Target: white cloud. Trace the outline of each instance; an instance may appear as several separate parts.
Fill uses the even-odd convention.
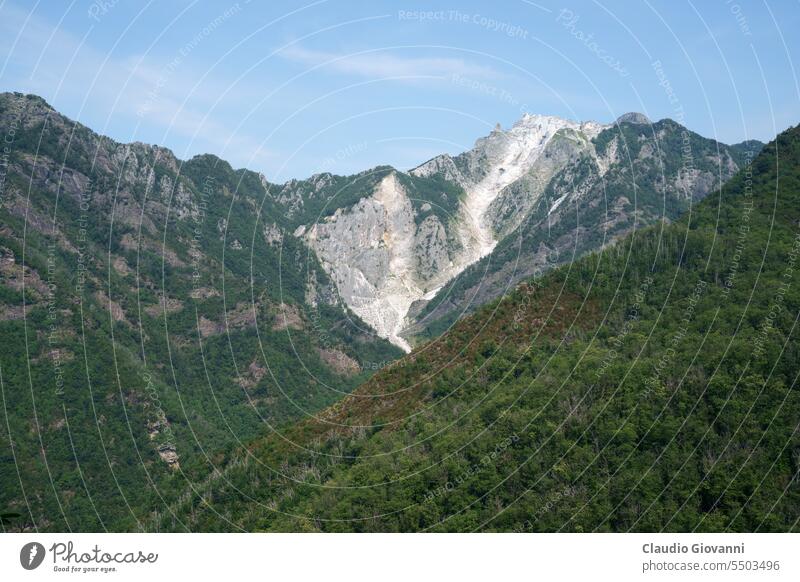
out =
[[[457,74],[486,78],[500,76],[493,68],[472,63],[459,58],[398,56],[394,54],[390,54],[384,49],[380,49],[344,54],[338,54],[307,49],[296,45],[292,45],[282,50],[279,55],[289,60],[312,66],[319,66],[346,74],[378,78],[393,77],[448,77]]]

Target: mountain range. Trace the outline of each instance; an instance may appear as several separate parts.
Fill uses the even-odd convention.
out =
[[[66,118],[36,96],[7,93],[0,96],[0,129],[9,145],[3,158],[0,256],[0,378],[8,434],[3,434],[1,507],[22,515],[22,530],[280,529],[451,530],[521,527],[529,502],[492,527],[486,519],[524,490],[543,508],[555,494],[564,507],[531,529],[546,530],[583,502],[592,510],[566,527],[612,529],[649,527],[661,517],[631,518],[644,501],[660,504],[651,494],[620,498],[630,481],[618,481],[611,468],[629,452],[643,468],[667,442],[641,427],[662,407],[653,429],[665,440],[696,395],[703,415],[732,423],[727,405],[692,391],[719,382],[714,362],[732,379],[740,373],[720,338],[698,365],[682,359],[709,328],[719,338],[735,333],[737,354],[755,334],[762,314],[742,313],[747,325],[734,327],[750,282],[767,298],[779,272],[796,208],[796,166],[771,167],[781,145],[791,163],[797,162],[797,130],[791,130],[764,150],[755,140],[727,147],[667,119],[652,123],[641,114],[627,114],[608,125],[527,114],[508,131],[498,127],[462,155],[441,155],[405,173],[385,165],[349,177],[324,173],[278,185],[208,154],[181,161],[165,148],[138,143],[120,144]],[[771,352],[792,334],[781,319],[764,348],[781,366],[778,386],[759,359],[747,377],[748,396],[763,382],[770,390],[752,418],[736,407],[751,443],[779,398],[795,398],[788,356]],[[665,365],[673,372],[652,382],[643,408],[628,409],[686,308],[681,302],[696,295],[683,349]],[[714,424],[706,452],[730,468],[754,453],[729,431]],[[760,205],[737,257],[739,206],[747,175],[758,172]],[[599,456],[588,475],[604,488],[599,506],[570,468],[557,465],[560,455]],[[769,187],[784,176],[776,244],[764,237]],[[796,445],[790,437],[777,469],[791,487]],[[532,467],[506,477],[498,460],[522,468],[540,445],[545,452]],[[724,507],[732,529],[751,528],[754,519]],[[753,257],[763,248],[772,270],[755,280]],[[720,507],[685,496],[704,521]],[[635,387],[624,382],[625,363],[637,369]],[[710,315],[723,299],[728,310],[719,321]],[[775,411],[777,421],[788,427],[788,408]],[[788,522],[778,517],[767,527],[782,530]],[[608,413],[603,432],[593,424]],[[686,517],[675,530],[697,523]],[[689,395],[674,391],[686,381]],[[790,494],[781,507],[796,507]]]
[[[378,374],[319,416],[298,422],[286,431],[257,439],[220,462],[221,470],[176,502],[160,509],[148,526],[151,531],[471,532],[788,532],[796,530],[800,513],[800,403],[797,328],[800,298],[796,281],[800,255],[800,125],[781,134],[722,187],[672,223],[661,222],[632,232],[614,244],[532,279],[456,322],[450,330]]]
[[[307,212],[309,198],[319,196],[317,184],[326,185],[335,178],[326,174],[312,177],[313,189],[296,183],[280,187],[279,203],[289,204],[293,216],[303,214],[308,221],[292,233],[308,244],[336,285],[342,300],[381,336],[409,352],[411,345],[438,335],[462,315],[509,290],[517,282],[609,244],[634,229],[661,220],[672,220],[727,181],[763,145],[755,141],[729,146],[702,137],[667,119],[653,124],[643,115],[630,113],[607,125],[592,122],[576,123],[556,117],[526,114],[509,131],[498,127],[475,143],[474,148],[457,156],[441,155],[405,173],[386,167],[344,179],[348,193],[324,197],[326,206],[317,215]],[[358,184],[359,200],[350,203],[353,185]]]

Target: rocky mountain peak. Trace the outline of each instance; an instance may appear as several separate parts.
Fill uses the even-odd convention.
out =
[[[549,115],[526,114],[506,131],[499,124],[487,135],[477,140],[473,149],[453,157],[447,154],[437,156],[405,174],[393,171],[376,184],[371,193],[342,212],[338,212],[298,232],[315,251],[349,307],[381,335],[406,350],[410,347],[401,336],[410,307],[414,302],[431,298],[442,285],[491,252],[497,243],[495,224],[487,210],[502,192],[535,170],[537,162],[557,135],[567,131],[571,140],[579,143],[566,149],[586,148],[606,126],[593,122],[580,123]],[[449,183],[462,190],[455,212],[446,219],[424,214],[424,205],[416,209],[403,181],[414,178],[433,179],[426,187],[441,188],[438,184]],[[571,159],[569,154],[550,155],[553,172]],[[537,197],[540,192],[530,192],[529,197]]]
[[[637,112],[630,112],[624,114],[617,118],[615,124],[628,123],[649,125],[653,122],[645,115],[641,113]]]

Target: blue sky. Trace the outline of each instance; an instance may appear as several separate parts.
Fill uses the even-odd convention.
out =
[[[349,173],[386,163],[405,170],[439,153],[463,151],[498,123],[507,128],[526,111],[608,123],[626,111],[642,111],[653,119],[676,117],[694,131],[729,144],[751,138],[766,140],[800,120],[800,92],[795,62],[800,56],[800,3],[796,0],[762,2],[745,0],[612,2],[482,1],[363,1],[229,2],[99,0],[0,3],[0,89],[38,93],[63,113],[119,141],[141,141],[168,146],[182,159],[210,151],[240,166],[262,171],[274,182],[322,171]]]

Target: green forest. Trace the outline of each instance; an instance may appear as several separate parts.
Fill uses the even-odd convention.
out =
[[[189,484],[183,469],[198,465],[207,474],[222,451],[332,404],[370,376],[380,363],[394,360],[403,352],[373,334],[330,293],[331,283],[311,252],[295,238],[282,236],[293,224],[269,193],[277,187],[210,154],[182,162],[165,149],[143,144],[118,144],[60,115],[38,96],[5,93],[0,96],[0,126],[14,138],[4,167],[0,230],[0,385],[3,413],[0,434],[0,506],[4,528],[55,531],[136,531],[152,510],[181,495]]]
[[[666,119],[656,124],[669,155],[651,158],[637,177],[620,170],[608,174],[609,195],[633,208],[611,230],[591,230],[572,261],[532,277],[459,320],[456,315],[430,326],[409,355],[374,334],[344,303],[312,250],[291,232],[354,202],[393,169],[383,166],[347,178],[326,173],[278,185],[209,154],[182,161],[159,146],[117,143],[61,116],[39,97],[7,93],[0,95],[0,122],[15,137],[4,165],[0,231],[0,526],[4,531],[603,532],[644,531],[796,531],[800,517],[800,341],[800,126],[785,131],[752,158],[760,143],[724,146],[741,170],[701,200],[659,192],[663,175],[683,172],[679,125]],[[400,175],[420,221],[433,214],[445,224],[458,210],[464,191],[449,181]],[[541,224],[558,193],[551,186],[525,226],[525,247],[532,252],[544,241]],[[599,135],[597,148],[616,135],[633,149],[644,147],[640,128],[625,122]],[[575,218],[557,227],[567,232],[587,216],[599,225],[608,209],[587,199],[574,205]],[[690,135],[696,163],[711,172],[714,142]],[[479,262],[452,285],[463,291],[481,277]],[[497,256],[514,254],[512,241],[500,245]],[[604,184],[589,191],[595,202],[605,195]]]
[[[800,520],[800,456],[797,324],[800,304],[797,279],[800,253],[800,127],[783,132],[716,194],[689,208],[681,220],[640,230],[614,245],[524,284],[376,376],[317,419],[303,421],[279,437],[266,437],[229,454],[223,471],[196,493],[160,511],[152,530],[255,531],[518,531],[522,532],[719,531],[793,531]]]

